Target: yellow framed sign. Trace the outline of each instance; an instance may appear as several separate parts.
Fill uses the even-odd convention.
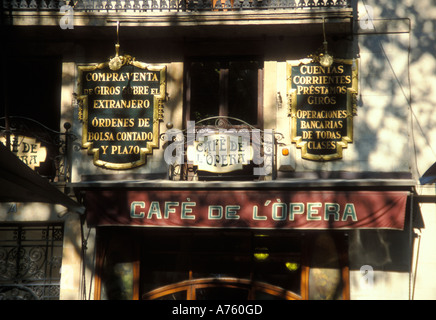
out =
[[[301,157],[308,160],[325,161],[341,159],[343,149],[353,142],[353,118],[357,113],[357,97],[358,75],[357,60],[334,59],[332,65],[327,67],[312,59],[303,59],[294,61],[287,61],[287,92],[289,107],[289,115],[292,120],[291,139],[301,151]]]
[[[110,169],[131,169],[145,164],[147,155],[151,154],[154,148],[159,148],[159,124],[163,117],[163,102],[166,96],[166,66],[150,65],[129,58],[115,68],[110,62],[87,66],[79,66],[78,89],[79,113],[79,119],[82,123],[82,147],[87,149],[89,155],[93,155],[94,165]]]

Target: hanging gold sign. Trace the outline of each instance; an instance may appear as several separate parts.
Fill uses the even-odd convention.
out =
[[[301,155],[303,159],[319,161],[342,159],[342,151],[349,143],[353,142],[353,118],[357,113],[356,97],[357,93],[357,62],[352,60],[334,59],[330,66],[323,66],[317,59],[304,59],[295,61],[287,61],[287,91],[289,106],[289,115],[292,119],[291,137],[296,146],[301,149]]]
[[[41,142],[37,141],[37,139],[33,137],[24,136],[20,135],[11,135],[9,138],[11,142],[11,151],[24,163],[34,170],[47,160],[47,147],[41,146]],[[0,143],[7,145],[6,141],[6,137],[0,137]]]
[[[82,131],[82,146],[87,149],[89,154],[94,156],[94,165],[110,169],[128,169],[140,166],[146,163],[146,155],[151,154],[153,149],[159,147],[159,123],[163,118],[163,103],[166,93],[166,66],[150,65],[136,61],[128,56],[121,57],[117,55],[112,61],[91,66],[79,66],[79,81],[78,85],[79,117],[83,124]]]
[[[146,155],[151,154],[154,148],[159,148],[159,125],[163,117],[163,102],[166,96],[166,67],[139,62],[128,55],[119,55],[119,20],[117,26],[117,41],[115,45],[116,55],[107,62],[89,66],[79,66],[78,93],[79,113],[79,120],[83,122],[82,137],[82,146],[88,150],[88,154],[93,155],[95,165],[110,169],[128,169],[137,167],[146,163]]]

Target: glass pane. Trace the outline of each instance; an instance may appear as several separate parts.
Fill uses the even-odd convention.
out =
[[[107,264],[105,268],[104,275],[104,282],[102,286],[102,299],[117,300],[129,300],[133,299],[133,263],[115,263],[113,264]]]
[[[339,269],[317,268],[311,268],[309,274],[309,299],[314,300],[340,300],[342,297],[342,289],[341,273]]]
[[[175,231],[171,233],[166,232],[160,233],[148,233],[142,237],[140,241],[142,245],[141,260],[141,290],[145,293],[160,287],[185,280],[189,279],[189,266],[190,262],[189,251],[189,238],[184,234]]]
[[[105,249],[105,254],[102,275],[102,290],[101,299],[116,300],[128,300],[133,299],[133,279],[134,251],[127,238],[123,237],[121,231],[118,237],[108,237]]]
[[[192,237],[192,269],[194,278],[214,277],[218,278],[229,277],[248,278],[251,270],[250,243],[250,238],[240,234],[228,232],[224,232],[217,234],[198,234]]]
[[[200,233],[193,235],[192,240],[192,251],[196,252],[200,252],[212,254],[212,252],[226,252],[239,253],[246,252],[250,249],[251,241],[250,237],[247,237],[247,234],[231,232],[211,232],[207,233]]]
[[[247,122],[253,125],[257,124],[258,100],[258,78],[259,62],[254,61],[242,62],[231,62],[229,69],[229,94],[228,98],[229,104],[228,108],[229,116],[238,118]]]
[[[299,257],[282,255],[284,256],[271,254],[263,261],[258,261],[255,265],[255,280],[275,285],[298,294],[300,294],[301,289],[300,287],[301,271]]]
[[[196,289],[196,299],[199,300],[248,300],[248,290],[241,288],[217,287],[208,287],[206,288],[202,288]]]
[[[322,233],[316,237],[311,251],[311,256],[309,278],[309,299],[320,300],[326,300],[341,299],[343,286],[341,275],[341,270],[339,260],[339,251],[332,236],[331,236],[326,233]]]
[[[140,285],[141,295],[163,286],[181,282],[191,279],[196,283],[202,278],[213,278],[217,279],[230,278],[248,279],[265,282],[300,294],[301,262],[301,238],[292,236],[265,236],[254,236],[251,232],[221,231],[215,230],[202,232],[197,230],[196,232],[164,232],[144,234],[138,242],[142,244],[141,267],[141,281]],[[197,298],[211,299],[216,296],[224,295],[229,290],[235,290],[228,294],[228,298],[236,297],[246,299],[248,294],[247,288],[230,288],[219,283],[211,283],[215,288],[202,288],[198,293]],[[268,254],[264,260],[256,258],[255,254],[259,247],[266,248]]]
[[[207,278],[211,277],[216,278],[230,277],[241,278],[249,278],[250,274],[250,257],[247,255],[242,256],[226,255],[201,255],[199,254],[192,257],[193,266],[193,278]]]
[[[190,119],[197,122],[202,119],[213,116],[218,116],[219,112],[220,86],[220,66],[218,62],[192,62],[190,72],[191,80],[191,95],[190,100],[191,110]]]
[[[3,64],[2,74],[6,75],[8,80],[3,82],[4,88],[4,93],[8,99],[2,100],[9,104],[9,116],[16,116],[30,118],[39,122],[53,130],[59,131],[60,117],[59,108],[62,78],[62,63],[60,57],[53,56],[49,57],[34,57],[26,56],[26,58],[16,57],[11,57],[7,60],[11,63]],[[27,86],[26,94],[22,94],[22,87],[16,83],[23,83],[22,74],[32,74],[32,84]],[[0,118],[5,116],[4,102],[0,103]],[[38,97],[38,107],[36,107],[36,102],[35,97]]]
[[[151,253],[144,253],[141,262],[142,267],[141,272],[144,276],[142,277],[142,284],[141,284],[143,292],[148,292],[157,288],[174,283],[176,283],[188,279],[189,271],[186,259],[187,259],[186,255],[180,254],[175,254],[163,252],[159,254]]]
[[[274,237],[260,234],[254,237],[254,276],[256,280],[264,282],[284,288],[298,294],[301,294],[300,278],[301,280],[301,239],[297,237]]]

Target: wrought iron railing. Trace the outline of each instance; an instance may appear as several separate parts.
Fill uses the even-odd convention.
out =
[[[62,7],[67,5],[73,8],[75,12],[130,12],[134,13],[147,12],[154,12],[185,11],[189,12],[196,11],[215,11],[224,10],[228,11],[241,10],[283,9],[297,9],[336,8],[338,9],[351,7],[351,0],[69,0],[65,1],[59,0],[3,0],[3,10],[20,11],[59,11]]]
[[[282,145],[283,134],[270,130],[261,130],[238,118],[223,116],[213,116],[194,123],[192,128],[183,130],[173,129],[160,135],[166,149],[171,144],[176,144],[171,148],[179,153],[180,157],[175,157],[173,162],[169,163],[169,180],[176,180],[259,180],[263,180],[267,175],[276,176],[277,146]],[[249,148],[251,155],[243,155],[252,158],[245,158],[244,165],[233,170],[227,171],[214,171],[202,170],[196,161],[197,156],[193,154],[194,149],[188,150],[201,140],[202,144],[207,137],[212,137],[212,141],[207,144],[198,154],[203,163],[211,161],[216,166],[221,166],[217,163],[227,158],[225,167],[231,168],[231,163],[235,164],[241,160],[239,152],[245,153]],[[225,146],[223,150],[216,149],[216,134],[223,134],[225,142],[219,146]],[[228,146],[234,142],[240,143],[236,149]],[[195,159],[189,159],[189,153]]]
[[[60,295],[60,270],[62,262],[63,234],[63,227],[59,225],[31,226],[23,226],[0,226],[0,300],[58,300]]]
[[[33,168],[37,173],[53,182],[66,182],[70,180],[70,173],[71,167],[68,160],[71,152],[70,148],[74,148],[76,137],[70,131],[71,126],[68,122],[64,126],[65,132],[58,132],[47,127],[35,120],[29,118],[15,116],[9,118],[9,129],[4,123],[6,118],[0,117],[0,142],[9,147],[12,152],[18,155],[18,149],[22,149],[26,147],[20,146],[22,142],[22,137],[30,137],[35,139],[36,143],[47,150],[47,156],[41,165]],[[22,161],[29,165],[36,159],[32,157],[32,153],[28,153],[29,157],[19,156]]]

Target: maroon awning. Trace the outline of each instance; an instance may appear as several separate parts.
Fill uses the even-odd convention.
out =
[[[379,192],[371,191],[291,191],[267,190],[128,190],[86,191],[87,222],[91,226],[114,226],[175,227],[198,228],[234,228],[269,229],[404,229],[404,224],[408,192],[396,191]]]

